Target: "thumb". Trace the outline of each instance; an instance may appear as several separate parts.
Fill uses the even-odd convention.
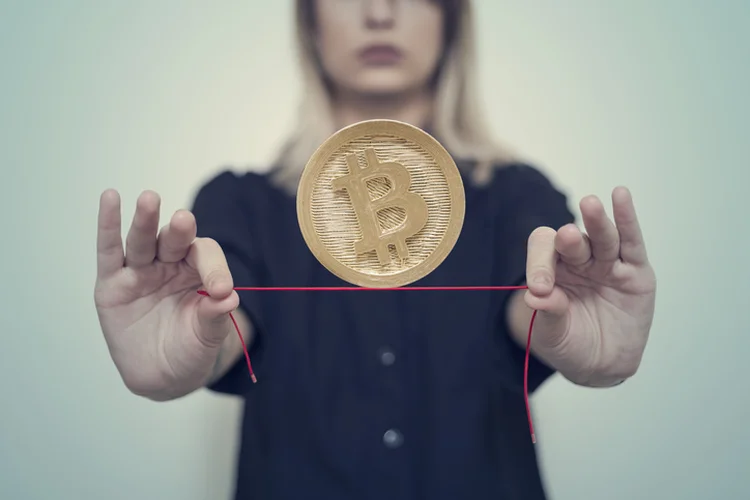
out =
[[[210,296],[206,295],[199,299],[197,307],[197,313],[198,327],[196,330],[196,334],[201,342],[208,347],[219,347],[228,334],[232,331],[233,325],[228,313],[235,311],[239,304],[239,297],[236,291],[232,291],[228,296],[220,299],[216,299]]]
[[[539,314],[546,313],[545,315],[558,316],[564,316],[570,306],[570,300],[564,290],[556,285],[548,295],[540,295],[535,293],[530,285],[524,296],[526,305],[532,309],[538,310]]]
[[[569,320],[568,310],[570,306],[570,300],[562,289],[556,286],[549,295],[541,297],[534,294],[531,290],[527,290],[524,297],[526,305],[532,309],[537,310],[537,314],[532,335],[532,343],[542,347],[557,346],[567,333]]]

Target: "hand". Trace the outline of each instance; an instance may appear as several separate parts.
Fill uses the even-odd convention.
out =
[[[210,375],[223,341],[233,328],[228,314],[238,306],[239,302],[223,251],[214,240],[196,237],[196,222],[191,212],[183,210],[177,211],[166,226],[158,233],[160,199],[156,193],[146,191],[138,198],[136,211],[127,238],[124,253],[121,238],[120,198],[117,192],[108,189],[100,197],[97,244],[97,275],[94,298],[100,324],[112,358],[125,384],[132,392],[157,400],[170,399],[184,395],[203,386]],[[202,284],[211,297],[195,293]]]
[[[532,335],[532,348],[537,355],[573,382],[588,386],[612,386],[635,374],[640,364],[653,319],[656,287],[655,273],[650,265],[630,192],[621,186],[612,192],[614,223],[608,218],[600,201],[594,196],[585,197],[579,204],[587,234],[583,234],[573,223],[556,230],[544,227],[537,228],[531,235],[528,244],[526,305],[538,311]]]

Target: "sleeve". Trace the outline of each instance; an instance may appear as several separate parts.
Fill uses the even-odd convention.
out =
[[[567,197],[561,192],[536,168],[527,165],[511,166],[506,180],[496,187],[494,199],[495,233],[495,272],[493,278],[500,285],[524,285],[526,277],[527,238],[538,226],[546,226],[558,229],[566,224],[575,222],[575,218],[568,206]],[[499,332],[497,336],[496,363],[502,383],[515,392],[522,392],[525,357],[525,349],[517,344],[511,337],[507,321],[507,312],[508,301],[513,292],[504,292],[497,304],[496,322]],[[529,361],[529,393],[533,392],[555,372],[531,354]]]
[[[261,286],[264,275],[264,268],[255,236],[256,232],[251,215],[251,207],[247,200],[253,200],[253,192],[245,192],[247,186],[241,182],[245,180],[228,171],[224,171],[212,179],[198,190],[191,208],[197,223],[197,236],[211,238],[218,242],[226,257],[235,287],[242,286]],[[249,317],[254,333],[254,340],[248,347],[254,370],[259,369],[262,362],[263,330],[263,318],[261,305],[256,294],[240,294],[240,307]],[[210,385],[207,389],[226,394],[241,395],[249,391],[252,385],[245,360],[242,356],[223,377]]]

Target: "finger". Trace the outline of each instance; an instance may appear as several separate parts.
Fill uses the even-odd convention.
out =
[[[97,236],[97,272],[100,277],[104,277],[113,273],[122,268],[124,261],[124,254],[122,246],[121,228],[120,197],[117,191],[110,189],[104,191],[100,197]]]
[[[554,287],[555,277],[555,266],[557,258],[557,254],[555,250],[555,241],[556,231],[551,228],[542,226],[535,229],[531,234],[528,240],[527,250],[526,278],[529,289],[534,295],[543,296],[551,293]]]
[[[532,309],[558,317],[564,316],[568,310],[570,305],[569,299],[563,288],[557,287],[549,295],[541,297],[533,294],[531,291],[527,291],[524,297],[526,305]]]
[[[234,290],[228,296],[218,299],[212,296],[206,296],[201,298],[197,308],[197,316],[199,327],[196,332],[201,343],[209,347],[218,347],[232,330],[233,326],[231,320],[228,316],[228,313],[232,312],[239,306],[239,299],[238,295]]]
[[[580,230],[575,224],[567,224],[558,230],[555,240],[555,248],[560,256],[561,260],[568,264],[575,266],[580,266],[585,264],[592,258],[592,252],[589,239]]]
[[[647,263],[648,258],[645,245],[630,191],[624,187],[618,187],[612,192],[613,212],[616,225],[619,232],[620,244],[620,256],[623,261],[638,265]]]
[[[163,262],[177,262],[185,258],[192,242],[195,239],[197,230],[195,219],[192,213],[186,210],[178,210],[172,217],[171,222],[161,230],[157,239],[157,259]]]
[[[594,196],[587,196],[580,203],[581,214],[590,240],[593,257],[597,260],[606,261],[613,261],[619,259],[620,244],[618,232],[614,224],[608,217],[600,200]]]
[[[538,312],[535,320],[532,340],[533,344],[537,348],[558,350],[567,335],[569,328],[569,299],[563,290],[558,287],[547,297],[537,297],[526,291],[525,300],[528,307]]]
[[[130,229],[127,235],[125,261],[127,267],[139,267],[152,263],[155,258],[159,216],[160,200],[159,195],[152,191],[144,191],[138,198],[135,212]]]
[[[199,273],[203,285],[210,296],[216,299],[222,299],[227,297],[233,292],[233,280],[223,251],[217,242],[210,238],[196,238],[190,246],[186,258],[186,262]]]

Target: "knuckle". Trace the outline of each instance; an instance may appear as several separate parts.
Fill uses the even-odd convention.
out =
[[[172,250],[174,247],[173,239],[168,226],[164,226],[160,231],[158,235],[157,240],[160,250]]]

